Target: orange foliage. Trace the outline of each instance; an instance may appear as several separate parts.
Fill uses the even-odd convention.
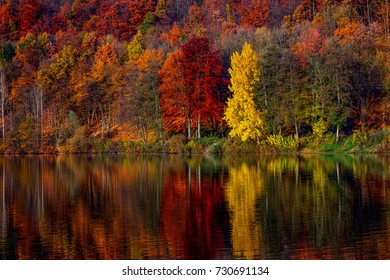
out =
[[[255,27],[257,28],[262,26],[267,22],[269,15],[269,0],[258,0],[254,2],[249,6],[240,8],[243,10],[241,11],[242,17],[242,23],[246,26]]]
[[[181,45],[181,40],[180,40],[185,33],[184,31],[179,28],[177,22],[174,22],[174,23],[171,29],[168,33],[164,33],[162,34],[162,38],[170,44],[170,46],[175,47],[177,47]]]
[[[180,68],[180,61],[183,55],[182,51],[178,50],[170,55],[163,67],[159,72],[159,75],[161,80],[160,91],[161,109],[163,113],[163,126],[167,129],[173,131],[184,131],[186,121],[189,114],[191,101],[189,97],[186,93],[185,81],[184,76]]]
[[[307,57],[317,54],[321,47],[323,42],[319,32],[317,28],[313,27],[312,27],[307,30],[306,30],[300,35],[299,40],[294,46],[293,49],[294,49],[294,53],[301,57],[301,61],[305,61]]]

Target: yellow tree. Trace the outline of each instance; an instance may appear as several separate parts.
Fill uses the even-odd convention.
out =
[[[224,117],[228,125],[231,129],[230,134],[231,137],[240,137],[243,142],[249,139],[256,139],[258,142],[259,137],[264,133],[264,123],[263,116],[255,106],[254,97],[255,86],[259,81],[260,73],[260,69],[258,65],[258,55],[252,49],[251,45],[245,42],[241,54],[237,52],[233,53],[231,60],[231,67],[228,69],[231,77],[230,82],[229,89],[232,93],[232,97],[228,99]]]

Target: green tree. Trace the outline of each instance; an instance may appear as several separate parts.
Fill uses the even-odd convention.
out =
[[[264,133],[264,123],[263,116],[255,106],[254,97],[254,92],[256,84],[259,82],[260,72],[258,64],[258,56],[252,49],[251,44],[245,43],[241,53],[235,52],[231,58],[231,66],[229,70],[231,77],[229,88],[233,95],[228,99],[224,117],[228,125],[231,129],[230,134],[231,137],[240,137],[243,142],[249,139],[258,140],[260,136]]]

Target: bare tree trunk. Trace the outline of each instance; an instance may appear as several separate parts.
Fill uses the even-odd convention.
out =
[[[201,138],[201,132],[200,117],[200,113],[198,114],[197,129],[197,137],[198,139]]]
[[[40,122],[41,120],[41,133],[42,135],[43,123],[43,90],[44,89],[40,88],[40,112],[41,110],[40,114],[41,112],[40,118],[41,116]]]
[[[337,92],[337,96],[338,108],[342,107],[341,106],[340,88],[339,83],[339,77],[337,69],[336,72],[336,80]],[[338,143],[339,137],[339,133],[340,127],[339,120],[338,120],[336,131],[336,143]]]
[[[368,23],[370,26],[371,22],[370,13],[370,9],[369,2],[371,1],[367,0],[366,1],[367,16]]]
[[[293,89],[293,81],[291,65],[290,66],[290,91],[292,99],[293,109],[294,124],[295,128],[295,137],[297,141],[299,138],[299,132],[297,118],[296,113],[295,102],[293,94],[294,90]]]
[[[105,118],[103,110],[102,105],[103,104],[99,103],[99,107],[101,112],[101,117],[102,129],[101,133],[102,143],[104,140],[104,127],[105,123],[104,116]]]
[[[187,139],[190,140],[191,138],[191,131],[190,122],[190,118],[188,115],[187,120]]]
[[[2,127],[2,134],[3,142],[4,144],[5,136],[5,97],[6,93],[5,78],[4,72],[1,68],[0,70],[0,83],[1,105],[1,109]]]

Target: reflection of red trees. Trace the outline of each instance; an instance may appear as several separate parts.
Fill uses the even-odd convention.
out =
[[[169,258],[180,259],[213,259],[221,257],[217,255],[218,249],[223,248],[224,234],[223,230],[228,225],[224,225],[224,217],[218,215],[224,210],[224,195],[221,183],[221,178],[215,175],[209,175],[201,174],[200,168],[195,170],[188,167],[188,170],[182,170],[176,173],[170,172],[165,174],[163,180],[162,206],[161,209],[161,239],[167,240]]]
[[[180,160],[176,163],[160,160],[120,160],[112,159],[102,160],[82,158],[61,158],[53,157],[43,160],[28,157],[24,158],[4,158],[0,160],[0,195],[3,190],[1,169],[5,165],[5,195],[7,217],[6,221],[0,220],[0,237],[18,243],[6,245],[8,252],[4,253],[5,247],[0,246],[0,255],[6,258],[33,259],[166,259],[208,259],[229,258],[228,252],[232,250],[228,245],[230,224],[226,213],[222,174],[206,168],[203,163],[190,161],[186,165]],[[382,209],[389,207],[390,201],[386,194],[389,184],[388,178],[382,178],[383,168],[388,166],[388,158],[378,159],[374,161],[361,161],[353,170],[354,187],[348,187],[348,179],[340,186],[350,188],[345,199],[351,202],[345,208],[341,219],[335,221],[329,213],[313,212],[314,192],[310,186],[304,192],[306,202],[292,206],[292,202],[282,205],[270,214],[259,212],[261,221],[266,221],[262,239],[268,245],[261,247],[266,257],[274,253],[273,257],[293,259],[378,259],[390,257],[390,239],[382,233],[390,230],[390,220]],[[337,208],[337,200],[325,196],[326,203],[336,203],[331,213]],[[292,194],[286,189],[286,193],[277,190],[276,195],[286,198]],[[296,210],[294,224],[290,218],[292,209]],[[270,204],[278,202],[279,198],[274,200],[270,193]],[[270,248],[281,244],[281,248]],[[276,224],[277,232],[273,231]]]

